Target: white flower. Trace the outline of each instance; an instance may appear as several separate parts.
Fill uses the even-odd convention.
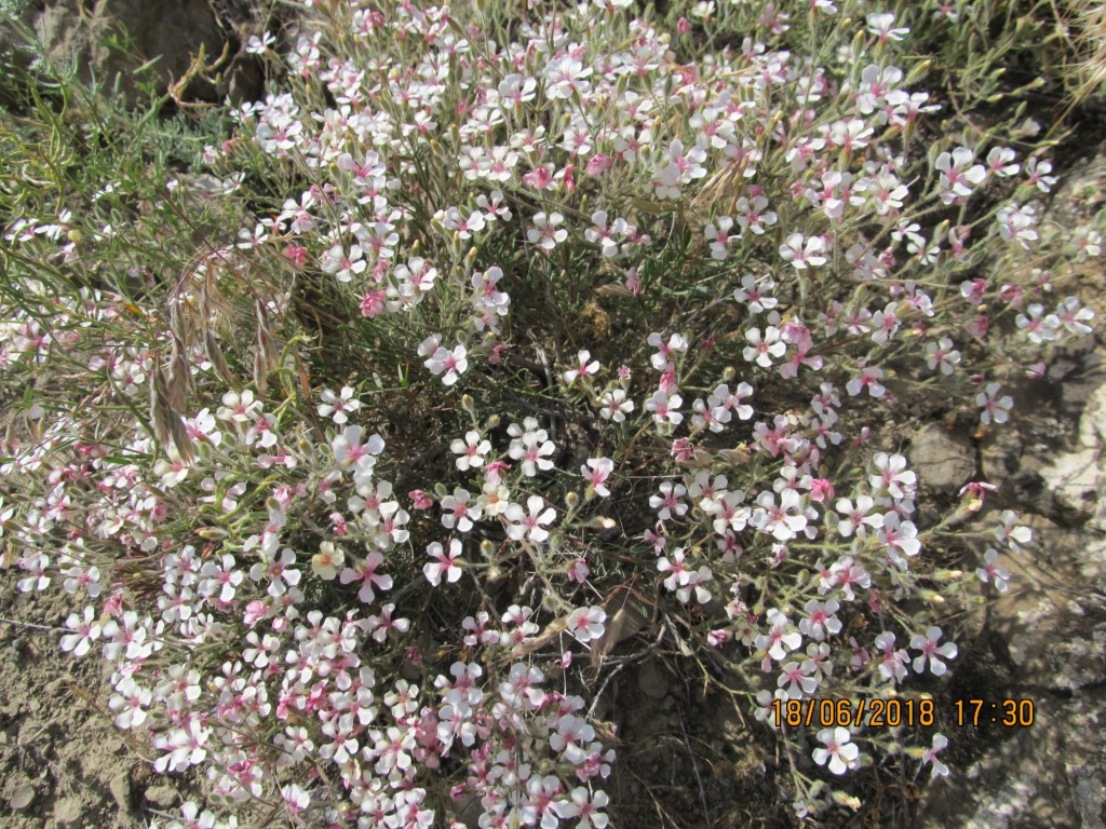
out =
[[[467,350],[463,344],[459,344],[451,350],[447,349],[443,346],[439,346],[423,364],[436,376],[441,374],[443,385],[450,386],[456,383],[460,375],[468,369]]]
[[[324,389],[321,395],[323,403],[318,406],[317,412],[320,417],[331,417],[337,425],[344,425],[349,420],[346,413],[357,410],[361,405],[360,401],[353,399],[354,389],[349,386],[343,386],[337,397],[331,389]]]
[[[937,759],[937,755],[946,747],[948,742],[946,737],[940,733],[936,733],[933,737],[931,747],[923,752],[922,761],[923,767],[927,762],[932,764],[931,780],[939,776],[947,776],[949,773],[949,769],[944,763]]]
[[[586,466],[581,466],[581,473],[595,493],[602,497],[609,497],[610,492],[606,485],[608,479],[614,468],[613,460],[605,457],[587,459]]]
[[[528,514],[520,504],[511,504],[505,512],[505,516],[510,523],[507,527],[507,534],[512,540],[519,541],[528,536],[530,540],[539,543],[546,541],[549,537],[549,533],[543,526],[551,523],[556,518],[556,511],[551,507],[545,508],[545,500],[539,495],[530,495],[527,500]]]
[[[587,642],[598,638],[603,635],[606,613],[600,606],[573,609],[566,622],[566,630],[582,642]]]
[[[980,418],[982,423],[986,425],[992,422],[999,424],[1007,422],[1009,415],[1009,411],[1013,408],[1014,402],[1012,397],[1008,395],[998,397],[1000,386],[997,382],[988,383],[983,392],[977,394],[976,403],[983,408]]]
[[[625,422],[625,413],[633,411],[634,407],[634,402],[626,397],[626,391],[620,388],[604,391],[600,401],[602,405],[600,412],[601,417],[607,420],[612,420],[617,423]]]
[[[89,652],[92,642],[101,636],[101,626],[94,618],[94,608],[86,605],[80,617],[75,613],[70,613],[66,620],[66,627],[75,633],[64,635],[61,639],[61,650],[68,652],[72,652],[75,657],[82,657]]]
[[[826,247],[825,243],[820,236],[811,237],[805,240],[801,233],[792,233],[778,251],[784,260],[790,262],[795,269],[803,270],[809,267],[818,267],[824,265],[827,260],[825,255]]]
[[[444,574],[448,583],[456,583],[462,575],[462,570],[458,563],[462,550],[460,539],[450,539],[449,554],[445,553],[440,543],[434,542],[428,545],[427,553],[435,560],[424,565],[423,572],[429,582],[436,587],[440,585],[442,577]]]
[[[847,728],[840,726],[832,729],[828,728],[818,732],[818,738],[824,745],[813,750],[813,760],[822,767],[829,762],[829,770],[833,773],[839,775],[843,774],[851,767],[856,765],[860,748],[851,742],[851,735]]]
[[[565,371],[563,375],[566,382],[571,386],[576,378],[597,373],[601,364],[597,361],[592,361],[590,352],[586,350],[582,350],[578,352],[578,359],[577,366],[571,370]]]
[[[480,434],[473,429],[466,433],[464,440],[456,439],[451,444],[451,451],[459,456],[455,462],[457,469],[464,471],[481,467],[484,463],[485,457],[491,450],[491,445],[489,441],[481,438]]]
[[[981,581],[985,583],[993,583],[995,588],[998,592],[1003,593],[1007,591],[1010,574],[1008,570],[997,564],[998,552],[992,548],[988,548],[985,553],[983,567],[977,568],[976,572]]]
[[[780,330],[774,326],[768,325],[762,335],[760,327],[754,327],[746,331],[745,338],[750,344],[743,349],[743,356],[746,361],[755,362],[764,369],[772,366],[772,359],[782,357],[786,350],[786,344],[782,339]]]
[[[913,660],[913,668],[916,673],[923,673],[925,669],[925,662],[929,660],[931,673],[936,676],[941,676],[947,672],[947,668],[941,658],[952,659],[958,655],[958,647],[950,641],[938,647],[938,642],[943,634],[941,628],[934,626],[927,629],[924,636],[919,634],[913,636],[910,644],[911,648],[922,651],[920,655]]]
[[[547,253],[553,250],[556,244],[564,242],[568,236],[567,230],[559,227],[564,221],[562,214],[555,212],[547,216],[543,211],[534,216],[534,226],[527,231],[528,241]]]
[[[659,426],[668,423],[677,425],[683,421],[684,417],[678,410],[683,401],[681,396],[677,394],[670,395],[658,389],[645,403],[645,409],[653,413],[654,420]]]

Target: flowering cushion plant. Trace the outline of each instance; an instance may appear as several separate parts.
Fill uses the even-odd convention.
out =
[[[955,670],[955,610],[1010,578],[993,549],[965,547],[964,560],[941,559],[934,541],[987,539],[1015,555],[1031,536],[1013,515],[978,521],[983,483],[933,522],[918,516],[924,492],[897,439],[877,428],[919,402],[992,430],[1016,415],[1012,370],[1065,338],[1087,333],[1092,316],[1075,295],[1055,299],[1065,261],[1099,255],[1100,234],[1091,227],[1053,236],[1037,230],[1045,161],[957,136],[931,146],[920,132],[939,105],[902,67],[910,28],[860,2],[802,3],[803,15],[761,14],[741,43],[681,63],[671,34],[618,1],[532,9],[510,21],[494,6],[327,4],[287,57],[288,89],[231,110],[233,136],[200,157],[259,216],[188,257],[163,294],[134,299],[105,263],[120,229],[93,230],[79,247],[52,230],[77,220],[13,222],[6,239],[23,257],[42,256],[56,274],[105,271],[105,286],[62,291],[40,274],[6,297],[0,361],[12,384],[47,366],[82,376],[92,391],[78,402],[57,390],[27,408],[28,437],[4,441],[4,559],[24,593],[62,587],[76,603],[60,645],[80,659],[95,651],[110,661],[114,723],[150,739],[158,772],[205,768],[213,795],[231,811],[257,800],[280,806],[294,823],[427,827],[475,808],[477,826],[605,827],[614,752],[596,706],[632,637],[653,638],[695,670],[710,661],[710,690],[777,732],[791,761],[776,781],[802,815],[849,801],[835,787],[877,761],[939,763],[946,737],[842,723],[796,728],[771,713],[783,701],[915,694],[913,676]],[[655,610],[650,630],[622,635],[627,591]],[[979,275],[988,260],[1025,258],[1037,257],[1007,285]],[[792,24],[796,43],[843,44],[802,56],[785,47]],[[154,208],[173,217],[185,204],[167,191]]]

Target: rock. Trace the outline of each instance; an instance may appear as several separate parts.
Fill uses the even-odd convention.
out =
[[[1098,448],[1106,445],[1106,385],[1097,388],[1088,399],[1079,424],[1079,443],[1084,448]]]
[[[669,691],[669,682],[657,660],[651,660],[644,663],[638,672],[637,683],[640,690],[647,696],[653,699],[662,699]]]
[[[69,829],[84,826],[84,807],[80,798],[74,797],[67,797],[55,802],[53,816],[55,829]]]
[[[128,813],[132,810],[132,797],[131,782],[128,773],[121,773],[112,779],[109,784],[109,789],[116,803],[123,812]]]
[[[1058,506],[1074,513],[1081,519],[1090,518],[1096,511],[1100,472],[1099,453],[1097,449],[1090,448],[1057,455],[1053,463],[1041,469],[1040,473]]]
[[[965,435],[947,430],[941,424],[931,423],[924,426],[914,435],[908,452],[911,468],[916,472],[920,484],[935,490],[951,494],[975,476],[976,469],[975,452],[971,442]]]
[[[173,787],[166,785],[156,785],[146,788],[144,794],[145,799],[154,805],[167,808],[172,806],[180,800],[180,795]]]
[[[13,811],[19,812],[24,811],[30,807],[34,800],[35,796],[35,791],[31,785],[27,784],[23,784],[15,788],[9,799],[9,803]]]

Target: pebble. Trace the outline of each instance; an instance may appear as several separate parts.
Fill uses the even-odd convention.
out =
[[[9,799],[9,804],[14,811],[25,811],[32,803],[35,796],[35,791],[32,786],[25,784],[16,788]]]
[[[74,828],[85,825],[84,820],[84,806],[79,797],[67,797],[55,803],[53,814],[55,829],[65,829]]]
[[[144,793],[145,800],[153,804],[162,807],[170,807],[177,803],[180,798],[179,794],[173,787],[166,785],[155,785],[147,788]]]
[[[109,789],[115,801],[121,810],[125,812],[130,812],[132,808],[132,795],[130,777],[125,773],[121,773],[112,779],[109,784]]]

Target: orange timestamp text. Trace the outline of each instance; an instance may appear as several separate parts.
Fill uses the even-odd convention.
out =
[[[825,698],[774,700],[772,704],[772,715],[776,725],[801,726],[823,728],[867,726],[871,727],[932,726],[936,723],[936,707],[933,699],[907,699],[895,698],[861,699],[857,700]]]
[[[777,726],[826,728],[843,727],[931,727],[937,724],[937,709],[935,700],[896,698],[859,699],[811,698],[803,699],[774,700],[770,706],[772,719]],[[978,727],[990,724],[1007,727],[1031,727],[1035,720],[1035,702],[1028,698],[990,700],[972,698],[954,700],[950,720],[960,727]]]

